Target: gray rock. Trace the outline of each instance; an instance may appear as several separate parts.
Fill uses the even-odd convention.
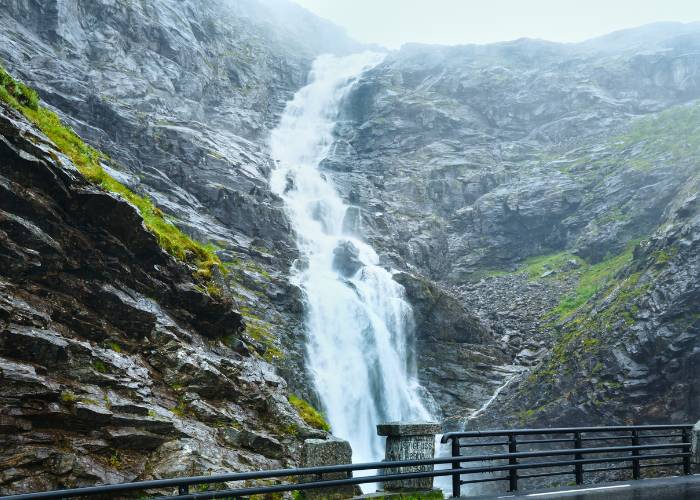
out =
[[[355,245],[350,241],[345,240],[339,243],[333,252],[333,267],[344,276],[349,278],[355,275],[357,272],[363,265],[359,258],[359,251]]]
[[[347,464],[352,463],[352,449],[347,441],[332,437],[328,439],[305,439],[301,453],[301,467],[307,467]],[[348,486],[307,490],[304,495],[314,499],[336,499],[353,497],[357,492],[357,487]],[[346,473],[337,473],[322,474],[321,478],[325,480],[344,479],[348,477]],[[307,482],[317,480],[317,476],[301,477],[301,482]]]

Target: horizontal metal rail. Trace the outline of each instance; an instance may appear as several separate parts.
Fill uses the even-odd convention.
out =
[[[458,495],[460,484],[499,481],[509,481],[511,489],[517,489],[517,480],[573,474],[579,484],[584,473],[632,469],[637,479],[641,468],[682,466],[685,473],[689,473],[690,455],[690,425],[652,425],[648,426],[632,426],[480,431],[444,434],[443,442],[452,441],[452,456],[432,459],[375,462],[236,473],[154,480],[14,495],[0,498],[4,500],[32,500],[100,496],[139,491],[176,489],[180,494],[156,498],[209,499],[306,490],[431,477],[452,476],[453,494]],[[460,449],[468,447],[459,443],[461,439],[488,436],[506,436],[508,441],[501,443],[472,443],[476,446],[508,445],[508,452],[488,453],[466,456],[460,454]],[[631,432],[630,436],[620,436],[631,441],[631,446],[602,446],[583,448],[582,441],[596,439],[581,436],[582,433],[608,433],[613,432]],[[574,443],[574,448],[537,449],[517,452],[517,445],[567,443]],[[527,435],[568,434],[573,438],[533,439],[517,442],[516,436]],[[681,438],[680,442],[639,444],[639,439]],[[214,484],[225,484],[224,489],[207,491],[190,492],[191,487],[208,487]],[[386,470],[407,467],[430,467],[426,470],[381,473]],[[629,463],[633,465],[585,469],[583,465]],[[245,482],[258,480],[284,481],[284,484],[249,485]],[[682,431],[680,435],[664,433],[644,437],[641,431]],[[506,476],[484,477],[471,477],[462,481],[462,476],[497,473],[506,472]],[[374,475],[351,477],[354,471],[377,470]],[[322,475],[345,473],[350,477],[329,479]],[[432,465],[451,464],[451,468],[434,470]],[[530,474],[518,475],[519,470],[532,470]],[[667,462],[640,464],[651,460]],[[244,483],[234,488],[230,483]]]
[[[596,432],[624,432],[651,430],[692,429],[693,424],[682,424],[676,425],[661,424],[657,425],[623,426],[594,427],[558,428],[521,429],[505,430],[489,430],[483,431],[453,432],[445,433],[440,440],[443,444],[452,439],[459,438],[473,438],[495,436],[506,436],[511,434],[520,435],[534,435],[557,434],[579,432],[583,433]]]
[[[442,437],[441,443],[451,443],[452,455],[452,492],[455,497],[460,496],[462,484],[491,481],[509,481],[509,491],[518,490],[518,480],[556,476],[573,475],[577,484],[583,484],[585,474],[618,470],[631,470],[633,479],[640,479],[642,469],[682,466],[684,474],[690,474],[690,432],[693,424],[665,425],[656,425],[495,430],[445,433]],[[479,462],[492,461],[508,461],[507,465],[484,467],[489,472],[508,471],[507,477],[462,479],[455,469],[466,461],[461,450],[469,450],[472,454],[476,448],[489,448],[508,445],[508,452],[481,454],[467,457]],[[612,467],[585,468],[584,465],[599,464],[621,464],[626,464]],[[519,474],[519,470],[540,469],[528,474]],[[599,446],[584,447],[583,443],[598,442]],[[549,460],[540,461],[523,460],[539,458],[549,457]],[[483,438],[507,438],[501,441],[488,440]],[[528,451],[518,451],[518,446],[526,447]],[[626,440],[630,445],[613,443]],[[559,445],[569,443],[566,449],[562,449]],[[596,458],[590,455],[603,455]],[[469,469],[475,474],[474,467]],[[466,443],[461,440],[473,440]]]

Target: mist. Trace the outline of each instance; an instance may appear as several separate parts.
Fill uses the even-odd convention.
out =
[[[578,42],[614,31],[660,21],[690,22],[700,20],[700,2],[688,0],[650,1],[623,0],[614,2],[599,0],[585,2],[549,0],[537,0],[525,2],[514,0],[476,1],[444,0],[379,0],[295,0],[300,6],[345,28],[350,36],[364,43],[378,44],[388,48],[396,48],[405,43],[411,42],[452,45],[470,43],[489,43],[526,37],[561,42]]]

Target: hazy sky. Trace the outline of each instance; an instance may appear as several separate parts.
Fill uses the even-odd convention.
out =
[[[377,43],[393,49],[406,42],[438,43],[442,44],[483,43],[528,37],[567,42],[579,41],[621,29],[657,21],[700,21],[700,0],[294,0],[311,11],[344,27],[350,36],[362,42]]]

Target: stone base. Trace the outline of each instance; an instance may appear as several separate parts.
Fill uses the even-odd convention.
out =
[[[441,426],[433,422],[391,422],[377,425],[377,433],[386,437],[386,444],[385,461],[393,461],[429,459],[434,458],[435,434],[441,431]],[[426,477],[383,482],[382,490],[402,493],[409,491],[433,491],[433,477]],[[390,468],[382,470],[384,475],[423,472],[433,471],[433,465]]]
[[[346,441],[335,438],[325,440],[319,439],[306,439],[302,448],[301,467],[314,467],[319,466],[348,464],[352,462],[352,452],[350,444]],[[352,485],[302,491],[304,500],[338,500],[351,498],[359,492],[358,488]],[[337,473],[323,474],[319,476],[300,476],[299,483],[316,481],[320,479],[326,480],[343,479],[351,477],[351,473],[341,472]]]

